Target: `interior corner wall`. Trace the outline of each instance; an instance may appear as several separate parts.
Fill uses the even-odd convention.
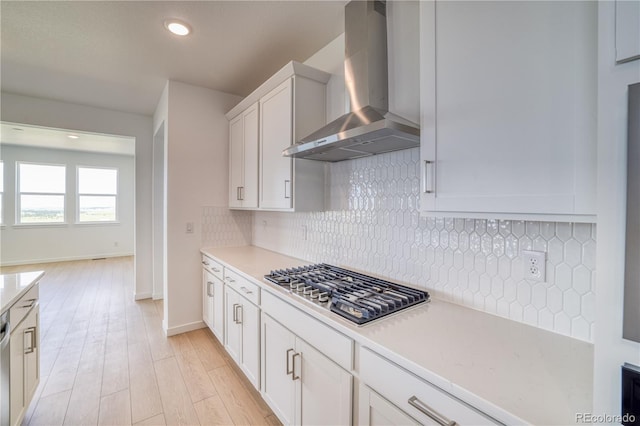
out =
[[[224,114],[242,99],[237,96],[169,80],[168,86],[167,141],[166,163],[167,183],[167,287],[164,297],[167,304],[166,333],[171,335],[202,327],[202,304],[200,250],[202,243],[202,206],[228,206],[228,123]],[[187,223],[193,224],[193,233],[187,233]]]
[[[621,365],[626,362],[640,366],[640,344],[622,339],[624,284],[626,191],[627,98],[629,84],[640,82],[640,60],[615,65],[615,2],[598,2],[598,8],[598,218],[598,237],[596,297],[596,314],[594,348],[594,413],[616,415],[620,414],[621,400]]]
[[[4,121],[48,127],[135,137],[136,142],[135,153],[135,207],[136,211],[135,238],[135,294],[151,294],[152,277],[151,260],[151,182],[153,117],[77,104],[20,95],[2,92],[0,96],[0,118]]]

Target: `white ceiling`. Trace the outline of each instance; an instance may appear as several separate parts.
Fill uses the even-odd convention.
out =
[[[135,155],[135,138],[120,136],[73,131],[5,122],[0,122],[0,144],[56,149],[60,149],[124,155],[131,156]],[[68,137],[73,135],[75,138]]]
[[[245,96],[290,60],[303,61],[344,31],[344,1],[167,1],[2,1],[0,2],[2,91],[71,102],[148,115],[153,114],[165,83],[169,79]],[[188,22],[193,28],[193,33],[184,39],[166,32],[163,25],[164,20],[173,17]]]

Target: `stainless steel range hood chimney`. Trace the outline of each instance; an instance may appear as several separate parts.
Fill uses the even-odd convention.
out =
[[[349,94],[352,112],[344,115],[309,135],[283,151],[284,156],[314,160],[334,162],[420,146],[420,130],[417,124],[397,116],[388,111],[388,77],[386,1],[370,0],[365,1],[353,0],[345,6],[345,83]]]

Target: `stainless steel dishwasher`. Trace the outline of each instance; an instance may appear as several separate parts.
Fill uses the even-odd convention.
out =
[[[10,364],[10,350],[9,346],[10,334],[9,312],[5,312],[0,318],[0,393],[0,425],[8,425],[10,420],[9,376]]]

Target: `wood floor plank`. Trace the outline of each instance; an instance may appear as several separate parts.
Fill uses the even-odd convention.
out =
[[[144,426],[166,426],[166,423],[165,418],[163,414],[159,414],[159,415],[143,420],[137,423],[135,423],[135,425]]]
[[[157,361],[154,364],[166,422],[171,425],[188,425],[199,424],[198,418],[193,405],[176,359],[173,357]]]
[[[176,352],[175,356],[191,398],[194,403],[218,394],[195,350],[192,351]]]
[[[132,410],[131,419],[133,423],[155,416],[163,412],[161,399],[156,379],[154,366],[150,351],[146,340],[141,341],[143,342],[128,345],[129,373],[129,386],[131,398]]]
[[[229,425],[233,424],[233,421],[228,413],[224,404],[218,395],[217,395],[198,402],[194,404],[195,409],[201,425]]]
[[[266,420],[268,425],[275,426],[283,426],[283,425],[275,415],[276,414],[271,414],[264,418]]]
[[[169,337],[168,340],[173,348],[174,352],[182,352],[186,351],[195,350],[191,342],[185,333]]]
[[[215,345],[215,336],[207,329],[200,329],[187,333],[187,335],[201,361],[205,371],[209,371],[227,364],[226,352],[221,345]]]
[[[102,389],[101,394],[104,396],[128,388],[129,384],[128,352],[126,342],[126,331],[119,331],[115,332],[109,332],[107,339],[103,372]]]
[[[252,425],[267,424],[265,416],[269,414],[265,414],[257,407],[248,391],[229,366],[224,366],[208,372],[230,416],[235,424],[248,425]]]
[[[74,384],[71,394],[64,422],[65,425],[93,425],[97,424],[101,400],[101,371],[92,371],[88,370],[85,372],[79,373]]]
[[[54,426],[63,424],[64,419],[71,393],[71,391],[69,390],[38,399],[37,406],[29,423],[29,426]]]
[[[153,360],[155,361],[173,356],[174,354],[173,346],[169,342],[162,329],[162,321],[160,317],[145,316],[144,319],[147,336]]]
[[[98,423],[100,425],[107,425],[111,426],[115,425],[122,426],[131,425],[131,411],[129,390],[127,389],[108,395],[101,398]]]

